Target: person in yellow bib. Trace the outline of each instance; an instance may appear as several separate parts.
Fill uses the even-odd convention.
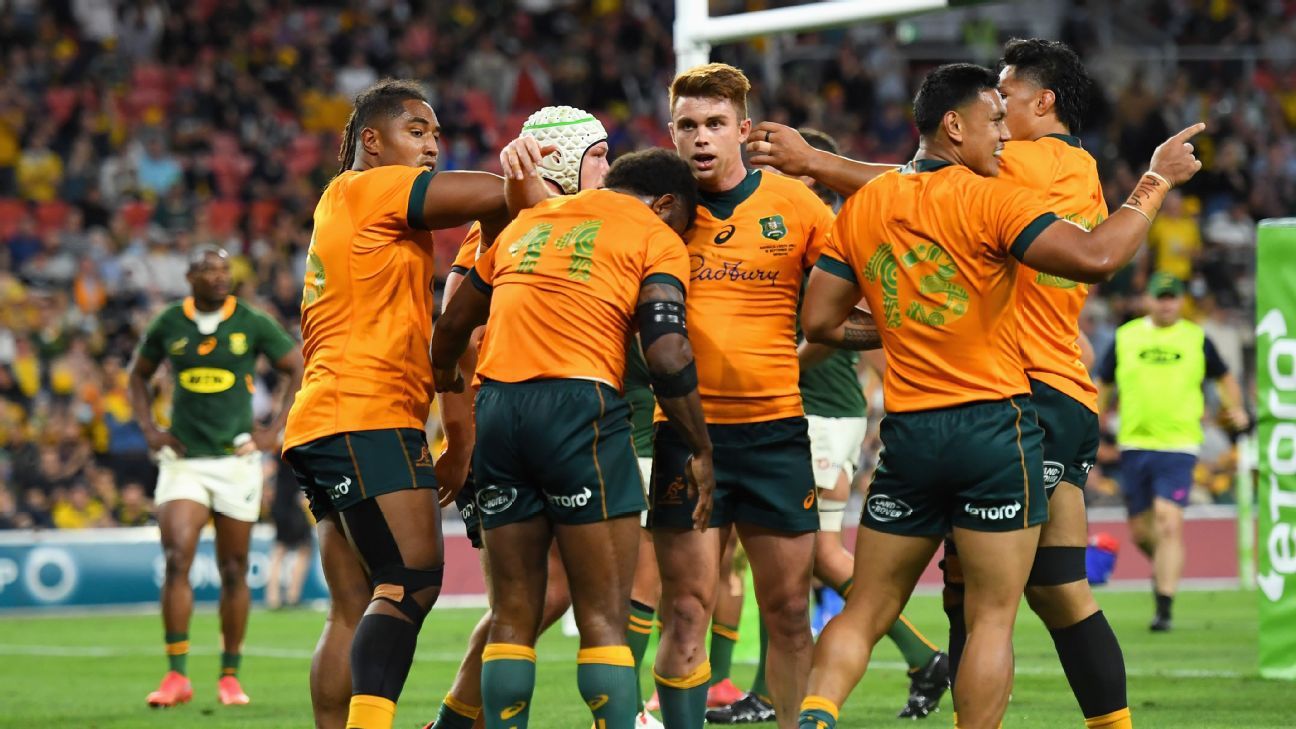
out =
[[[1203,440],[1202,420],[1205,407],[1203,385],[1207,379],[1216,383],[1224,412],[1233,428],[1245,429],[1249,423],[1239,385],[1200,326],[1182,317],[1184,287],[1181,280],[1162,270],[1150,277],[1147,289],[1148,315],[1128,322],[1117,330],[1115,342],[1100,364],[1097,375],[1100,382],[1100,411],[1110,413],[1114,386],[1119,395],[1119,427],[1116,440],[1121,451],[1120,482],[1128,510],[1131,532],[1138,547],[1153,563],[1156,612],[1149,629],[1164,633],[1172,628],[1172,602],[1184,568],[1183,511],[1188,502],[1198,452]]]

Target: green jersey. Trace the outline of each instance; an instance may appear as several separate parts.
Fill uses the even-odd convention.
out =
[[[856,351],[840,350],[834,352],[825,360],[812,367],[804,369],[800,372],[799,384],[806,414],[822,417],[841,418],[866,418],[867,406],[858,377],[857,368],[860,357]]]
[[[638,458],[648,458],[652,456],[655,400],[650,385],[650,374],[637,337],[631,336],[627,343],[626,368],[624,379],[624,398],[630,406],[633,444]]]
[[[168,307],[151,322],[139,347],[139,356],[156,363],[170,361],[174,387],[170,431],[186,447],[186,457],[208,457],[230,455],[235,449],[234,440],[239,434],[251,433],[253,425],[252,397],[257,356],[261,354],[276,361],[293,349],[295,342],[273,319],[230,296],[220,312],[212,312],[219,320],[214,330],[206,333],[200,331],[198,320],[206,316],[196,311],[191,298]]]

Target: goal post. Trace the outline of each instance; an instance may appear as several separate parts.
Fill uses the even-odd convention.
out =
[[[804,31],[843,26],[858,22],[890,19],[906,15],[975,4],[986,0],[832,0],[793,6],[713,17],[708,14],[708,0],[676,0],[676,14],[673,32],[677,73],[708,62],[712,44],[735,42],[773,33]]]

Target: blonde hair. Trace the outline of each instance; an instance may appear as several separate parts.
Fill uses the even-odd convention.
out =
[[[692,68],[677,75],[671,84],[669,98],[670,106],[673,112],[677,99],[685,97],[721,98],[727,100],[733,104],[738,114],[739,122],[747,117],[747,96],[751,88],[750,81],[740,69],[725,63],[710,63]]]

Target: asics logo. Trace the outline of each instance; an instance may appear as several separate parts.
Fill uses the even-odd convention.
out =
[[[508,720],[514,718],[524,711],[528,705],[528,701],[519,701],[504,709],[500,713],[501,719]]]
[[[996,521],[1014,518],[1020,511],[1022,507],[1020,502],[1013,502],[1015,503],[1005,505],[989,507],[978,507],[971,504],[966,504],[964,509],[966,513],[984,520],[989,520]]]
[[[592,494],[589,488],[585,487],[580,494],[568,495],[548,494],[547,498],[550,503],[563,508],[572,508],[583,507],[587,505]]]
[[[601,694],[586,702],[591,711],[597,711],[607,704],[609,700],[609,696],[605,694]]]
[[[803,501],[803,508],[807,510],[811,509],[815,503],[815,489],[811,488],[808,492]]]
[[[335,499],[348,494],[350,486],[352,482],[349,477],[344,477],[342,481],[330,489],[330,495]]]

